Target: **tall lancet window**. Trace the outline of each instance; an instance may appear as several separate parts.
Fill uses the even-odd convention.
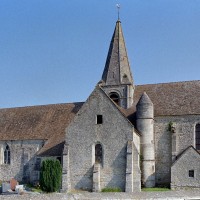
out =
[[[103,157],[102,152],[102,145],[98,143],[98,144],[95,145],[95,163],[101,163],[102,164]]]
[[[4,164],[10,164],[10,149],[8,145],[9,144],[7,144],[4,150]]]
[[[195,133],[195,139],[196,149],[199,150],[200,150],[200,124],[196,124]]]
[[[110,95],[109,95],[112,100],[118,105],[119,105],[119,95],[116,93],[110,93]]]

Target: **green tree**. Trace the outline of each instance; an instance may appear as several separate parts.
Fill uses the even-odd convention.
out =
[[[40,185],[42,190],[48,192],[54,192],[59,190],[61,185],[62,172],[62,168],[60,162],[57,160],[49,159],[42,161],[42,165],[40,175]]]

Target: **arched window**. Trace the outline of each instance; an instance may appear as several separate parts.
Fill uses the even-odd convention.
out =
[[[100,144],[96,144],[95,147],[95,163],[102,163],[102,145]]]
[[[115,103],[119,105],[119,95],[116,93],[110,93],[110,97]]]
[[[197,124],[195,130],[195,135],[196,149],[199,150],[200,150],[200,124]]]
[[[10,164],[10,149],[8,145],[9,144],[7,144],[4,150],[4,164]]]

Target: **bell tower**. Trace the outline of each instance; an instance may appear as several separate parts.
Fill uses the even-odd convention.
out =
[[[121,107],[122,107],[126,109],[130,107],[132,105],[133,101],[134,85],[127,54],[125,43],[122,30],[121,23],[119,20],[116,23],[115,29],[111,40],[109,49],[105,66],[102,77],[102,82],[101,86],[103,89],[112,100]]]

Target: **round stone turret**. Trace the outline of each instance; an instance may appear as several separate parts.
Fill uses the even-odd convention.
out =
[[[137,128],[141,133],[141,147],[142,171],[142,183],[143,183],[145,187],[154,187],[155,185],[155,156],[154,135],[154,109],[153,104],[148,95],[144,92],[136,106],[137,112],[136,111],[137,123]]]
[[[147,92],[144,92],[137,104],[136,106],[137,110],[136,115],[137,115],[137,119],[143,119],[154,118],[154,113],[153,104],[152,102],[146,93]]]

